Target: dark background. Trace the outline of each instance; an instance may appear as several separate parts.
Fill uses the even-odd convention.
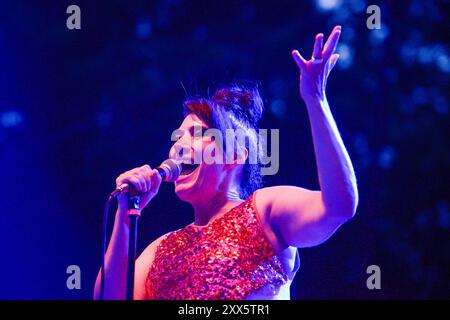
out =
[[[315,33],[324,32],[327,36],[336,23],[344,27],[339,48],[341,57],[328,82],[328,98],[339,128],[354,164],[358,180],[360,199],[357,217],[342,227],[326,244],[301,251],[302,266],[292,286],[292,299],[410,299],[449,298],[449,236],[450,224],[449,201],[448,95],[450,64],[448,36],[448,1],[347,1],[341,0],[291,1],[56,1],[11,1],[3,4],[0,13],[0,97],[1,229],[0,299],[90,299],[100,262],[101,225],[103,205],[117,175],[126,170],[147,163],[155,165],[166,158],[171,143],[170,134],[182,121],[181,104],[187,94],[205,94],[221,84],[243,79],[259,82],[266,109],[261,128],[280,128],[280,169],[277,175],[266,178],[265,185],[289,184],[314,189],[319,188],[309,124],[304,104],[298,94],[298,69],[289,55],[296,47],[306,57],[310,56]],[[175,197],[172,184],[165,184],[158,195],[145,211],[140,227],[140,250],[163,233],[179,228],[193,221],[192,208]],[[82,272],[82,290],[68,290],[66,286],[66,267],[72,264],[79,265]],[[373,31],[366,28],[366,8],[371,3],[381,7],[382,29]],[[366,267],[373,264],[380,266],[382,289],[370,291],[366,286]],[[68,30],[66,9],[72,3],[81,7],[81,30]]]

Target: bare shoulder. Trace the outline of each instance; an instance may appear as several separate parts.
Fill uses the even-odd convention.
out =
[[[314,194],[319,194],[321,191],[314,191],[307,189],[295,186],[283,185],[278,185],[280,186],[275,186],[263,188],[257,191],[260,195],[261,201],[267,204],[273,203],[274,201],[279,200],[292,199],[294,196],[294,199],[298,200],[298,198],[307,197]]]
[[[295,186],[281,185],[280,186],[276,186],[264,188],[258,190],[258,199],[259,205],[263,208],[267,208],[271,219],[276,219],[275,214],[282,214],[291,211],[303,211],[306,209],[315,209],[315,207],[322,204],[321,198],[322,196],[320,191],[315,191]]]
[[[298,224],[293,220],[304,219],[305,215],[299,213],[306,213],[312,210],[319,212],[321,211],[321,192],[309,190],[304,188],[293,186],[281,185],[271,187],[263,188],[256,191],[255,198],[255,204],[260,215],[263,226],[269,239],[277,250],[282,250],[289,247],[288,240],[285,236],[285,226]]]
[[[268,187],[266,188],[258,189],[254,195],[254,204],[256,208],[257,213],[259,217],[266,236],[269,241],[277,253],[280,253],[289,247],[284,241],[279,231],[272,222],[271,211],[272,206],[273,208],[274,200],[280,192],[279,187]]]
[[[167,237],[175,231],[171,231],[161,236],[148,245],[144,251],[142,253],[138,259],[138,260],[142,258],[142,259],[146,259],[151,258],[152,261],[156,251],[156,250],[160,243]]]
[[[145,285],[147,276],[149,269],[153,263],[155,257],[155,253],[160,243],[168,236],[175,231],[171,231],[161,236],[148,245],[136,261],[135,268],[135,288],[134,295],[135,299],[140,300],[145,298]]]

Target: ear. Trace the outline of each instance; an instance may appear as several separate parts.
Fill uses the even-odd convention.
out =
[[[226,161],[225,166],[231,169],[237,165],[241,164],[245,164],[246,161],[248,156],[248,151],[246,148],[242,147],[236,146],[236,150],[233,155],[233,159],[231,162],[227,162]]]
[[[237,153],[235,159],[237,160],[235,160],[237,164],[245,164],[246,161],[248,156],[248,150],[244,147],[237,146]]]

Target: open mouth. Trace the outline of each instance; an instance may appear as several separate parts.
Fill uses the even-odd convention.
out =
[[[187,175],[191,173],[196,170],[199,166],[199,164],[186,164],[182,163],[181,165],[182,167],[182,171],[181,175]]]

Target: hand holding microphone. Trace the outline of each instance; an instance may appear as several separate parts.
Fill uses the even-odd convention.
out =
[[[126,210],[128,207],[127,193],[131,191],[140,194],[140,206],[142,210],[157,194],[162,181],[166,181],[171,182],[176,180],[181,173],[181,165],[173,159],[167,159],[158,168],[152,169],[148,164],[125,172],[117,177],[116,182],[117,189],[112,193],[118,196],[118,200],[119,210]]]
[[[175,181],[181,173],[182,169],[181,163],[171,159],[167,159],[159,167],[152,169],[148,164],[125,172],[118,176],[116,180],[116,189],[110,195],[105,205],[103,224],[102,251],[102,264],[100,274],[100,286],[99,290],[96,281],[96,291],[99,292],[99,296],[103,301],[105,292],[106,264],[108,218],[111,201],[117,196],[118,202],[118,209],[116,215],[115,225],[112,236],[121,241],[112,241],[112,251],[118,251],[122,252],[121,257],[125,251],[128,255],[128,271],[125,271],[126,275],[126,296],[128,300],[132,300],[134,291],[134,277],[136,253],[137,235],[137,225],[140,212],[157,194],[162,181]],[[128,248],[124,247],[124,240],[128,239]],[[128,228],[116,227],[117,223],[122,226],[124,225]],[[123,273],[122,268],[117,268]],[[123,287],[122,281],[120,286]],[[124,232],[127,228],[128,232]]]

